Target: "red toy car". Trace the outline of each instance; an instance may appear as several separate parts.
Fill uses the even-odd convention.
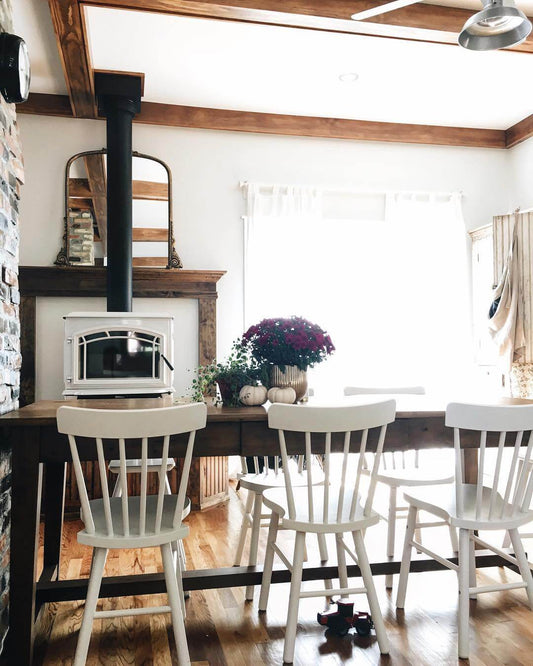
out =
[[[354,612],[353,606],[353,602],[336,601],[337,609],[338,610],[324,613],[317,613],[317,620],[320,625],[326,626],[332,631],[338,635],[343,636],[347,634],[350,628],[354,627],[358,635],[363,636],[368,636],[373,626],[373,623],[370,614],[366,612]]]

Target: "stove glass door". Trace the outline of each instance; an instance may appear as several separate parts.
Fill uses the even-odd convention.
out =
[[[80,380],[89,379],[113,379],[144,378],[159,379],[160,371],[161,337],[157,335],[141,332],[118,330],[109,330],[80,336],[78,340],[78,376]]]

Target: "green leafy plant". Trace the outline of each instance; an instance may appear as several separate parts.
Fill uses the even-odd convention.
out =
[[[256,360],[252,358],[247,349],[243,347],[240,340],[235,340],[232,345],[230,353],[225,361],[221,362],[214,361],[210,364],[197,367],[196,375],[191,384],[192,397],[194,401],[201,402],[208,396],[216,397],[216,388],[214,384],[218,384],[223,403],[227,406],[234,407],[240,405],[239,394],[242,387],[246,385],[254,385],[260,383],[262,376],[262,370]]]

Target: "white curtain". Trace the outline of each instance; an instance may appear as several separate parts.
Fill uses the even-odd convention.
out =
[[[245,221],[245,328],[265,317],[298,315],[308,318],[329,332],[337,349],[333,356],[310,372],[310,383],[317,391],[340,392],[345,384],[371,385],[424,384],[430,390],[458,382],[458,372],[464,372],[469,362],[470,345],[465,235],[459,195],[423,196],[396,194],[387,196],[384,219],[336,219],[331,206],[325,206],[320,192],[309,188],[263,188],[249,184],[247,188],[247,214]]]

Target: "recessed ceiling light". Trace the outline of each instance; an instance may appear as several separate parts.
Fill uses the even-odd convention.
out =
[[[347,72],[349,73],[344,73],[339,75],[339,80],[343,82],[353,82],[357,81],[359,77],[358,73],[354,72]]]

